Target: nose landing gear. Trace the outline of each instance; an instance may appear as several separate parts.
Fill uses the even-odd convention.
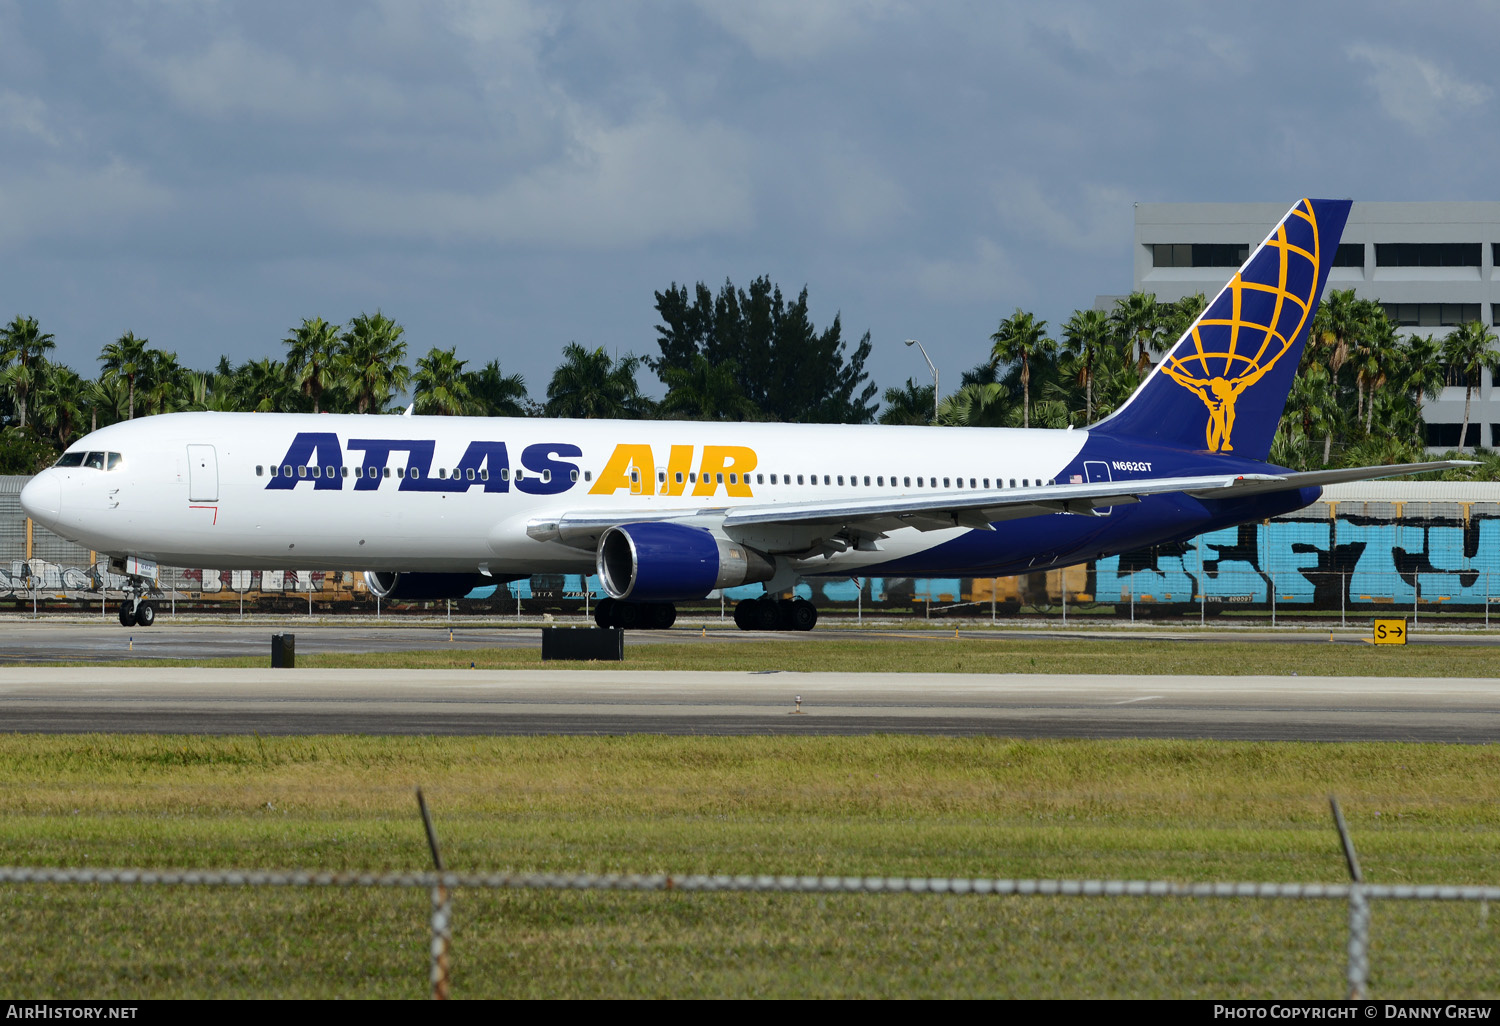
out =
[[[147,596],[151,588],[151,583],[143,579],[131,578],[127,588],[127,596],[119,607],[118,615],[120,624],[125,627],[136,626],[147,628],[153,626],[156,618],[155,604]]]

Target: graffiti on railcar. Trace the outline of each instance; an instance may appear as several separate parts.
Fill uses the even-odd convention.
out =
[[[1343,515],[1320,519],[1291,519],[1241,525],[1059,571],[1002,579],[894,577],[807,579],[795,593],[828,607],[932,611],[1054,609],[1066,595],[1068,603],[1086,608],[1090,605],[1264,607],[1273,603],[1323,609],[1441,603],[1454,607],[1481,607],[1500,596],[1500,516],[1431,516],[1395,518],[1372,515]],[[162,569],[161,588],[208,602],[270,601],[293,596],[337,603],[371,600],[361,575],[349,572],[187,569]],[[37,558],[0,564],[0,598],[97,599],[101,589],[117,593],[127,582],[101,561],[93,566]],[[547,575],[477,590],[467,596],[471,603],[525,601],[564,608],[605,597],[596,576]],[[760,596],[759,584],[727,590],[724,601]]]

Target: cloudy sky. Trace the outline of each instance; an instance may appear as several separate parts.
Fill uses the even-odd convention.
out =
[[[540,396],[566,342],[654,354],[653,291],[675,282],[739,283],[766,273],[792,293],[807,285],[816,324],[841,314],[847,338],[873,333],[872,378],[883,388],[928,372],[904,338],[923,339],[949,384],[987,353],[989,333],[1018,305],[1058,325],[1075,308],[1130,287],[1133,202],[1269,200],[1288,204],[1306,194],[1385,200],[1500,199],[1500,76],[1492,56],[1500,19],[1495,3],[958,3],[851,0],[350,3],[0,2],[0,315],[33,314],[58,338],[57,357],[92,375],[101,346],[130,329],[197,367],[283,353],[280,341],[305,316],[341,321],[379,307],[405,326],[414,355],[454,345],[473,367],[496,357]]]

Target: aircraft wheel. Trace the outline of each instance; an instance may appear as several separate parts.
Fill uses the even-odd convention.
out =
[[[793,611],[794,603],[788,601],[774,602],[777,615],[776,630],[787,631],[795,629],[793,618]]]
[[[779,629],[780,615],[778,608],[779,603],[770,599],[761,599],[756,601],[751,618],[753,629],[765,631],[773,631]]]
[[[134,621],[137,626],[144,627],[152,627],[156,617],[154,602],[144,601],[139,604],[135,612]]]
[[[757,600],[741,600],[735,607],[733,615],[734,621],[737,627],[742,630],[751,630],[753,626],[752,615]]]
[[[672,626],[676,618],[676,612],[675,605],[671,603],[654,603],[647,607],[649,625],[652,629],[665,630]]]
[[[134,610],[130,601],[125,601],[120,605],[119,612],[119,621],[122,627],[129,627],[134,625],[135,621],[135,615]]]
[[[812,629],[818,620],[818,611],[812,603],[806,600],[798,599],[791,603],[791,610],[790,615],[791,629],[801,631],[808,631]]]
[[[614,610],[618,603],[612,598],[605,598],[596,604],[593,611],[593,617],[597,627],[602,628],[613,626],[612,621]]]
[[[615,608],[612,625],[628,629],[634,629],[642,626],[642,610],[640,604],[626,601],[620,601]]]

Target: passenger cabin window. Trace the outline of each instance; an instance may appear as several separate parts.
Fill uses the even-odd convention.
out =
[[[592,479],[592,470],[584,470],[584,481],[589,483]]]

